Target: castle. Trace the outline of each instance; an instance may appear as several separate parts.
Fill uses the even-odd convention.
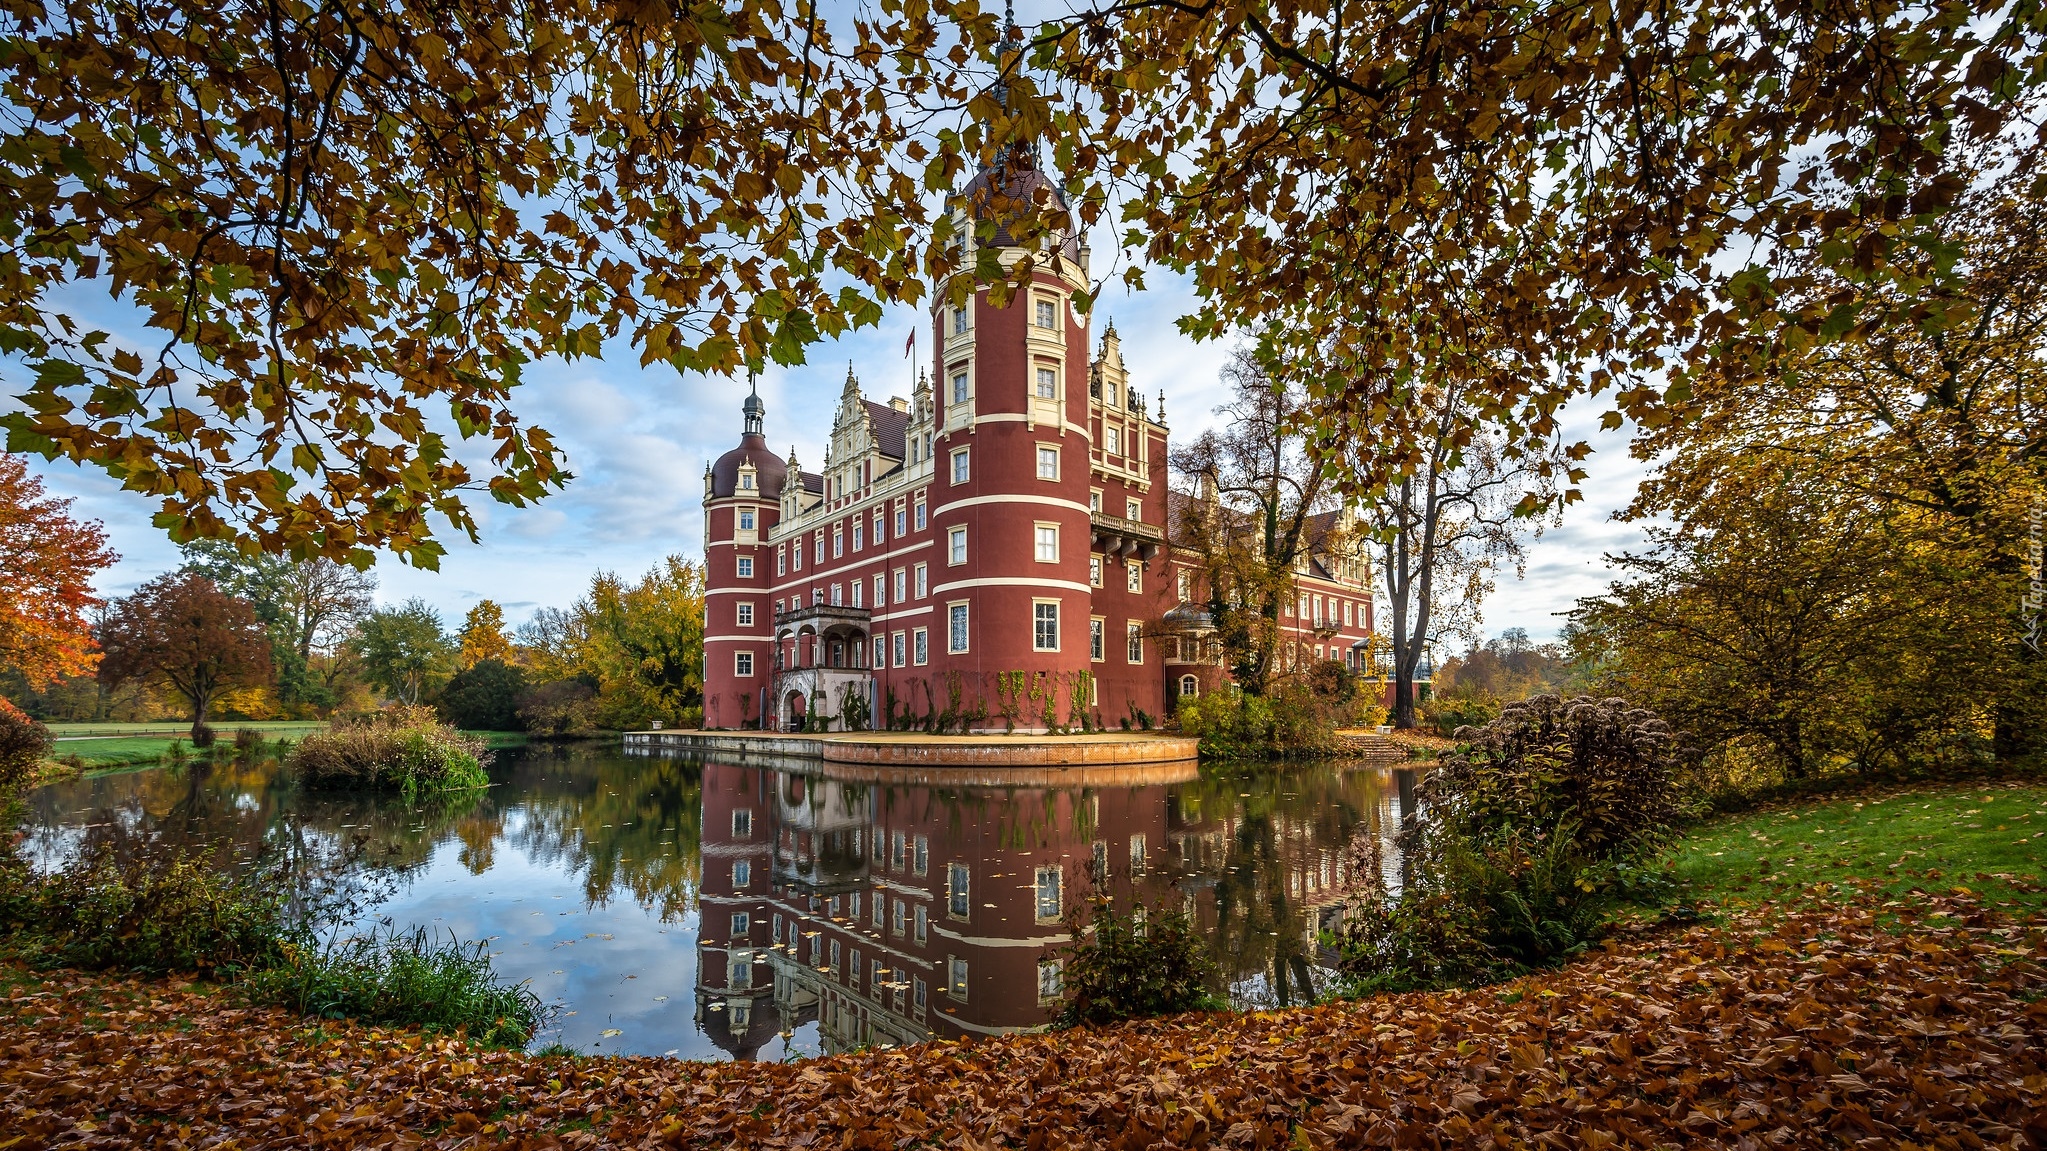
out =
[[[1086,253],[1068,231],[1003,307],[982,287],[960,308],[940,294],[930,313],[934,370],[909,399],[867,400],[849,366],[821,471],[804,471],[794,453],[777,457],[765,438],[765,404],[750,393],[739,444],[705,468],[706,543],[705,727],[791,729],[809,720],[832,727],[943,723],[980,730],[1148,724],[1168,714],[1179,698],[1213,690],[1223,681],[1198,560],[1174,522],[1214,497],[1169,492],[1163,390],[1155,410],[1131,382],[1112,323],[1096,343],[1072,298],[1087,288]],[[1373,618],[1363,564],[1317,554],[1296,570],[1299,596],[1282,618],[1299,661],[1331,659],[1362,668]],[[1032,163],[1011,165],[1006,196],[1065,195]],[[1024,256],[998,232],[994,242],[1006,268]],[[985,171],[962,193],[961,203],[985,202]]]

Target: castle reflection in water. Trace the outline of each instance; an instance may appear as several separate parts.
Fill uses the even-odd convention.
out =
[[[713,761],[703,765],[696,1013],[706,1037],[738,1059],[753,1059],[775,1036],[815,1023],[823,1052],[1014,1032],[1044,1026],[1060,1000],[1067,911],[1101,891],[1120,907],[1178,905],[1195,919],[1214,948],[1231,998],[1249,1007],[1310,1000],[1331,978],[1327,935],[1376,865],[1394,885],[1392,837],[1413,800],[1411,772],[1366,769],[1312,771],[1266,794],[1237,793],[1231,779],[1202,780],[1192,764],[1077,787],[1048,778],[1028,782],[818,774],[824,765],[741,766]]]

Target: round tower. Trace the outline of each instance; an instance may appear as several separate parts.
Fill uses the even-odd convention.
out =
[[[706,468],[704,501],[705,549],[705,727],[730,728],[758,726],[772,673],[772,614],[767,593],[772,578],[763,542],[780,516],[780,500],[787,472],[785,462],[769,447],[764,435],[765,404],[752,387],[742,405],[742,433],[739,443]]]

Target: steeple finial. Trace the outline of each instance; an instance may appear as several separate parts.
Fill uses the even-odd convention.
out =
[[[744,433],[748,435],[762,435],[765,410],[765,404],[759,397],[757,391],[757,377],[755,372],[749,369],[749,396],[743,401],[742,408],[744,423]]]

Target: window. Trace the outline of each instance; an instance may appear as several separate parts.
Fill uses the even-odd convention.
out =
[[[928,874],[929,852],[929,842],[926,836],[916,836],[913,841],[912,848],[912,869],[913,873],[920,876]]]
[[[886,591],[886,577],[877,573],[873,578],[873,606],[879,608],[887,605],[888,601]]]
[[[892,648],[892,666],[900,668],[906,665],[906,636],[904,632],[898,631],[893,633],[891,638]]]
[[[852,550],[856,552],[862,550],[865,536],[865,526],[863,522],[855,521],[852,526]]]
[[[1100,617],[1095,617],[1090,619],[1090,659],[1096,661],[1104,660],[1104,627],[1105,621]]]
[[[870,667],[881,668],[887,666],[886,655],[886,636],[876,635],[873,639],[873,655]]]
[[[829,601],[832,606],[841,606],[843,603],[843,590],[841,585],[835,583],[830,586],[830,592]]]
[[[841,942],[835,939],[830,942],[829,956],[830,954],[829,966],[835,971],[842,971],[841,962]]]
[[[873,514],[872,537],[876,546],[881,546],[886,538],[884,530],[884,515],[878,508]]]
[[[1141,521],[1143,517],[1143,511],[1141,501],[1129,498],[1126,502],[1126,518],[1135,521]]]
[[[773,916],[771,936],[775,941],[779,942],[782,936],[782,916],[778,913]]]
[[[787,566],[787,545],[782,545],[777,547],[776,566],[777,577],[785,574]],[[798,556],[800,562],[800,550]]]
[[[927,1006],[927,983],[921,976],[914,979],[914,1001],[916,1009],[921,1014]]]
[[[1062,994],[1062,962],[1055,958],[1040,959],[1037,968],[1037,980],[1038,998],[1042,1001],[1058,999]]]
[[[894,570],[893,576],[894,586],[894,601],[901,604],[907,597],[906,569],[899,568]]]
[[[735,656],[735,675],[741,677],[751,677],[754,673],[754,654],[750,652],[737,652]]]
[[[1057,381],[1055,369],[1041,367],[1036,370],[1036,394],[1038,398],[1049,400],[1056,399],[1056,389]]]
[[[914,569],[914,595],[920,599],[928,594],[928,565],[919,562]]]
[[[947,963],[947,992],[950,997],[964,1002],[968,996],[968,961],[963,958],[949,956]]]
[[[954,918],[967,919],[970,914],[970,874],[969,865],[962,863],[953,863],[948,866],[947,887],[947,898],[948,914]]]
[[[753,559],[749,557],[739,557],[736,562],[736,573],[739,578],[750,578],[754,575],[753,566]]]
[[[951,483],[956,484],[962,484],[967,482],[970,476],[970,450],[964,447],[953,450],[950,455],[951,463]]]
[[[1053,652],[1058,651],[1058,603],[1038,601],[1034,605],[1034,650]]]
[[[1040,446],[1037,450],[1037,476],[1042,479],[1057,480],[1059,473],[1059,453],[1056,447]]]
[[[1345,600],[1342,604],[1342,608],[1343,626],[1350,627],[1353,623],[1353,605],[1352,601]]]
[[[822,563],[825,558],[825,535],[821,530],[814,534],[814,558],[816,563]]]
[[[743,531],[755,531],[755,511],[751,509],[742,509],[739,513],[739,529]]]
[[[926,664],[928,660],[928,630],[923,628],[913,629],[912,637],[913,657],[914,665],[921,666]]]
[[[1144,874],[1146,870],[1147,848],[1146,838],[1144,834],[1140,833],[1130,836],[1129,846],[1131,870],[1132,876],[1139,876]]]
[[[750,885],[750,861],[738,861],[732,864],[731,875],[732,887],[737,888],[744,888]]]
[[[869,994],[879,995],[882,989],[882,974],[884,970],[880,958],[870,959],[869,974]],[[878,915],[876,925],[880,926]]]
[[[751,627],[754,622],[754,605],[750,602],[743,602],[737,605],[737,625],[743,627]]]
[[[949,653],[964,653],[968,651],[968,605],[964,603],[950,605],[948,627]]]
[[[1116,403],[1116,391],[1114,383],[1105,381],[1103,385],[1103,402],[1108,406],[1113,407]]]
[[[791,547],[791,562],[792,570],[801,572],[803,566],[803,558],[804,550],[801,540],[797,539]]]
[[[1100,555],[1090,555],[1090,576],[1089,581],[1092,586],[1098,587],[1102,586],[1102,578],[1103,560]]]
[[[1182,602],[1186,602],[1192,599],[1192,572],[1184,570],[1177,572],[1177,597]]]
[[[1094,489],[1090,491],[1089,509],[1091,514],[1100,514],[1102,507],[1102,492],[1098,489]]]
[[[1090,849],[1090,862],[1091,876],[1098,885],[1106,883],[1108,878],[1108,845],[1106,840],[1097,840],[1092,842]]]
[[[1048,524],[1037,524],[1035,528],[1035,559],[1039,562],[1058,562],[1058,526]]]
[[[904,833],[896,832],[891,834],[890,849],[890,867],[894,870],[900,870],[905,867],[907,859],[907,840]]]
[[[896,898],[893,902],[893,912],[891,918],[891,925],[892,933],[896,935],[902,935],[905,931],[907,919],[905,901]]]
[[[1106,453],[1112,455],[1121,454],[1121,434],[1120,429],[1113,427],[1105,428],[1105,435],[1104,444]]]
[[[745,839],[751,837],[751,810],[739,810],[732,813],[732,834],[734,838]]]
[[[1036,305],[1036,325],[1041,328],[1048,329],[1053,329],[1057,327],[1056,306],[1055,301],[1047,300],[1037,300]]]
[[[730,934],[735,937],[747,935],[750,930],[750,913],[740,912],[731,915],[730,922]]]
[[[1126,654],[1127,662],[1134,664],[1143,663],[1143,644],[1140,624],[1131,621],[1127,624],[1126,647]]]
[[[1199,693],[1199,685],[1197,677],[1191,674],[1181,676],[1179,683],[1179,693],[1182,698],[1196,698]]]
[[[872,903],[871,923],[874,928],[880,929],[884,926],[886,901],[878,891]],[[879,851],[879,841],[877,836],[877,851]]]
[[[924,906],[920,905],[914,909],[913,918],[913,938],[915,942],[921,944],[926,942],[927,938],[928,917],[927,910]]]
[[[842,527],[835,526],[832,532],[832,554],[835,559],[843,555],[844,532]]]
[[[848,972],[852,986],[858,989],[863,971],[862,957],[860,950],[856,948],[849,951]]]
[[[740,487],[744,489],[750,489],[754,488],[754,474],[750,471],[742,473],[741,478]]]
[[[1142,591],[1142,564],[1138,562],[1128,562],[1126,566],[1126,590],[1134,593]]]
[[[964,564],[967,559],[967,527],[957,526],[949,529],[948,536],[949,543],[948,562],[953,565]]]
[[[899,506],[894,512],[894,537],[899,538],[906,534],[905,523],[905,511]]]
[[[1059,920],[1063,912],[1062,869],[1056,865],[1036,868],[1035,877],[1035,917],[1040,922],[1050,922]]]
[[[732,953],[728,965],[728,985],[735,989],[750,989],[753,961],[752,952],[748,950],[740,950]]]
[[[968,401],[968,374],[964,371],[956,371],[952,377],[952,387],[951,404],[962,405]]]
[[[962,335],[966,333],[968,326],[968,311],[964,308],[958,308],[952,310],[953,334]]]
[[[926,525],[926,503],[920,497],[914,506],[914,517],[915,529],[922,531]]]

